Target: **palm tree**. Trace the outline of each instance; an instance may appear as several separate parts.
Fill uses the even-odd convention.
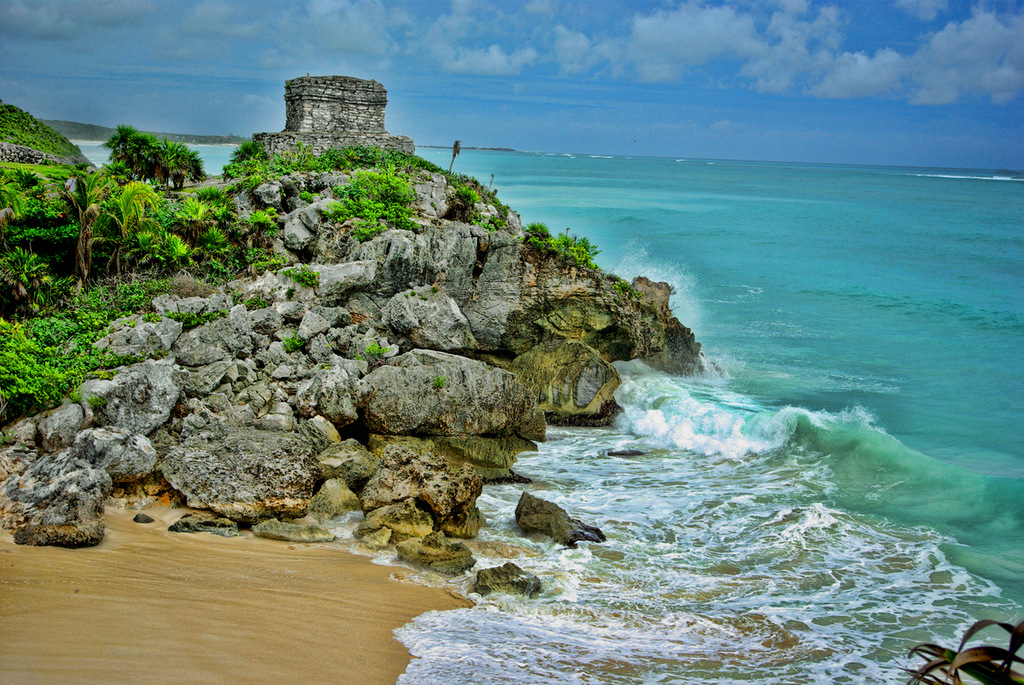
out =
[[[75,269],[77,279],[77,289],[81,290],[87,281],[91,270],[92,249],[94,241],[93,228],[101,212],[101,204],[111,190],[111,181],[100,174],[96,173],[75,172],[70,178],[74,181],[62,187],[61,193],[79,224],[79,233],[76,246]]]
[[[176,215],[185,236],[194,245],[199,236],[208,229],[217,225],[215,210],[208,204],[194,197],[189,197],[183,203]]]
[[[40,292],[51,280],[47,263],[36,253],[17,247],[4,257],[0,262],[0,283],[8,287],[10,295],[18,309],[33,309]]]
[[[455,159],[461,152],[461,140],[455,140],[453,144],[452,151],[452,158],[449,169],[449,173],[451,173]]]
[[[140,132],[128,125],[119,125],[113,135],[102,145],[111,151],[109,159],[113,162],[123,162],[128,166],[136,180],[144,181],[156,176],[159,145],[155,137],[151,134]]]
[[[119,276],[122,271],[121,257],[125,246],[130,236],[137,231],[151,228],[156,222],[145,215],[147,209],[155,209],[159,200],[157,193],[149,185],[139,182],[130,182],[124,187],[114,203],[112,210],[107,214],[106,227],[111,235],[108,239],[116,245],[111,260],[115,265],[116,272]]]

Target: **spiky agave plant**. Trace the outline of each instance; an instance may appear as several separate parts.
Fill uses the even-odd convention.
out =
[[[1016,625],[988,620],[975,622],[965,633],[957,650],[948,649],[939,645],[927,643],[916,646],[909,654],[926,659],[926,663],[917,669],[910,671],[912,677],[909,683],[925,683],[931,685],[961,685],[961,672],[986,685],[1024,685],[1024,673],[1012,669],[1014,663],[1024,663],[1024,659],[1017,657],[1016,653],[1024,643],[1024,620]],[[979,646],[965,649],[966,643],[980,631],[993,625],[1001,627],[1011,635],[1008,649],[990,646]]]

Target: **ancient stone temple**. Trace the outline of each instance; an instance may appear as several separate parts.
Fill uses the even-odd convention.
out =
[[[285,82],[286,129],[279,133],[258,133],[253,135],[253,140],[262,144],[269,154],[276,154],[294,148],[300,143],[311,148],[314,154],[321,154],[329,149],[356,146],[371,146],[413,153],[415,148],[410,136],[391,136],[384,126],[387,92],[378,81],[342,76],[305,76]]]

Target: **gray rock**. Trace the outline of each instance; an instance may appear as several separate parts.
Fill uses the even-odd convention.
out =
[[[280,302],[274,305],[275,310],[279,313],[283,320],[290,323],[297,323],[301,321],[309,307],[305,302],[299,301],[286,301]]]
[[[613,418],[618,409],[614,399],[614,393],[621,383],[618,373],[597,351],[580,341],[561,341],[544,342],[516,358],[510,367],[522,384],[535,393],[539,406],[552,422],[578,425],[605,425]]]
[[[478,259],[478,240],[473,234],[473,226],[453,222],[445,225],[444,231],[429,231],[419,234],[398,230],[387,231],[360,246],[353,254],[353,259],[373,261],[377,266],[371,290],[378,295],[387,298],[400,292],[425,284],[437,284],[461,306],[473,295],[474,270]]]
[[[309,443],[315,452],[319,454],[329,447],[330,445],[341,441],[340,435],[334,425],[322,416],[315,416],[300,425],[298,430],[300,435]]]
[[[314,310],[311,309],[306,312],[301,321],[298,328],[297,335],[301,340],[309,340],[315,336],[325,332],[331,328],[330,322]]]
[[[253,196],[265,207],[280,208],[282,196],[280,184],[271,182],[262,184],[252,191]]]
[[[85,419],[85,412],[79,404],[66,404],[47,412],[37,425],[40,439],[40,445],[43,451],[55,452],[70,446],[74,440],[75,436],[82,426]]]
[[[517,435],[530,440],[543,440],[545,433],[544,416],[537,408],[534,398],[515,379],[513,374],[470,359],[435,351],[415,350],[393,359],[391,364],[374,370],[361,381],[363,389],[364,423],[372,433],[396,435],[479,435],[494,436]]]
[[[230,310],[226,318],[218,319],[183,333],[178,339],[172,348],[178,362],[184,365],[193,367],[206,365],[220,360],[230,360],[239,355],[246,355],[252,350],[251,323],[249,314],[244,305],[237,305]]]
[[[430,219],[438,219],[444,217],[448,210],[447,181],[443,175],[431,172],[423,171],[413,180],[413,189],[416,195],[413,207],[417,212]]]
[[[482,521],[475,504],[482,491],[482,480],[469,465],[453,466],[442,457],[428,453],[421,453],[396,445],[387,448],[374,473],[360,493],[360,502],[365,513],[385,506],[412,499],[432,514],[436,527],[475,535],[480,526],[472,523]]]
[[[532,598],[540,594],[542,587],[539,579],[534,575],[525,573],[522,569],[512,562],[507,562],[503,566],[480,570],[470,591],[485,596],[493,592],[502,592],[508,594],[522,595]]]
[[[0,500],[6,498],[4,516],[5,525],[13,529],[16,544],[57,546],[71,548],[94,546],[102,540],[104,534],[103,503],[112,490],[111,479],[105,471],[94,468],[84,461],[76,458],[72,450],[68,449],[36,459],[22,474],[9,476],[0,486]]]
[[[192,533],[210,533],[224,537],[234,537],[238,535],[238,526],[235,521],[208,511],[194,511],[185,514],[168,528],[169,532]]]
[[[283,236],[284,245],[289,249],[297,251],[301,251],[311,244],[316,235],[297,216],[286,220],[284,227]]]
[[[336,536],[325,528],[318,526],[290,524],[274,519],[270,519],[253,526],[251,530],[254,536],[277,540],[302,543],[319,543],[332,542]]]
[[[96,348],[115,354],[126,356],[130,355],[148,357],[159,351],[169,351],[182,332],[184,326],[178,321],[164,317],[154,322],[146,322],[144,314],[119,319],[111,324],[112,332],[93,343]]]
[[[141,480],[151,473],[157,467],[158,455],[148,438],[142,435],[129,433],[121,429],[108,427],[88,429],[80,432],[75,438],[73,449],[76,457],[88,463],[93,467],[105,470],[114,482]]]
[[[601,530],[569,516],[566,511],[556,504],[540,499],[524,491],[517,505],[515,512],[515,520],[524,533],[538,533],[549,536],[557,542],[570,547],[575,547],[578,541],[603,542],[607,540]]]
[[[152,523],[156,520],[154,518],[144,513],[140,512],[133,517],[133,522],[141,524],[145,524]]]
[[[347,486],[342,480],[334,478],[324,482],[320,489],[310,502],[308,515],[322,523],[347,512],[361,510],[361,505],[359,499]]]
[[[207,297],[189,297],[183,298],[168,294],[159,296],[153,299],[152,304],[157,313],[163,316],[171,313],[194,314],[198,315],[207,314],[230,309],[232,305],[231,296],[224,294],[218,293]]]
[[[206,443],[173,447],[169,450],[161,466],[164,475],[171,485],[186,496],[190,507],[207,508],[238,522],[254,522],[268,518],[299,518],[306,514],[319,470],[318,464],[309,445],[295,434],[232,427],[225,436]]]
[[[350,424],[358,419],[356,379],[350,376],[346,368],[339,366],[331,366],[326,369],[317,368],[310,378],[300,383],[296,397],[296,405],[300,414],[304,416],[321,415],[339,427]]]
[[[189,370],[186,374],[183,388],[187,397],[202,397],[208,395],[224,381],[229,369],[233,366],[232,362],[224,360],[215,362]]]
[[[284,320],[282,316],[274,306],[250,311],[249,315],[251,327],[253,331],[269,336],[272,335],[283,326]],[[290,304],[298,304],[296,303],[287,303]]]
[[[92,408],[98,424],[114,426],[127,432],[147,435],[169,419],[172,410],[179,399],[184,382],[184,374],[169,358],[157,361],[149,360],[121,369],[112,381],[95,379],[84,382],[81,388],[84,405],[90,397],[100,398],[101,405]]]
[[[381,311],[381,322],[399,337],[407,339],[413,347],[451,352],[474,350],[478,345],[470,329],[469,323],[453,299],[439,289],[429,286],[422,286],[398,294],[391,298]]]
[[[316,290],[322,304],[332,306],[343,304],[346,295],[352,291],[362,289],[373,283],[376,276],[377,264],[372,261],[354,261],[339,264],[325,265],[310,265],[319,275],[319,284]]]
[[[39,458],[39,454],[34,450],[22,442],[0,448],[0,484],[11,475],[23,473],[31,464]]]
[[[425,537],[421,540],[412,539],[401,542],[396,545],[397,556],[401,560],[427,567],[440,573],[456,575],[469,570],[476,564],[476,560],[466,546],[460,542],[453,543],[448,541],[444,534],[438,531]]]

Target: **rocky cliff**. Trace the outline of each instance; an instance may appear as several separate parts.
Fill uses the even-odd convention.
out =
[[[611,362],[639,358],[672,372],[696,373],[705,367],[698,342],[668,309],[669,286],[641,278],[628,283],[525,242],[519,217],[491,201],[461,208],[444,175],[412,169],[416,213],[406,229],[384,230],[360,242],[351,221],[332,220],[331,202],[345,195],[346,174],[294,174],[264,184],[239,199],[242,211],[276,209],[281,227],[274,248],[287,266],[233,282],[208,297],[157,297],[151,313],[119,319],[97,346],[146,360],[84,383],[76,400],[5,428],[13,442],[0,450],[0,520],[23,543],[81,546],[102,540],[102,505],[138,507],[177,502],[246,524],[312,514],[321,520],[356,507],[367,517],[357,534],[375,546],[440,531],[447,536],[472,537],[483,522],[474,504],[483,479],[507,476],[518,455],[544,441],[546,422],[601,424],[617,411],[613,394],[620,381]]]

